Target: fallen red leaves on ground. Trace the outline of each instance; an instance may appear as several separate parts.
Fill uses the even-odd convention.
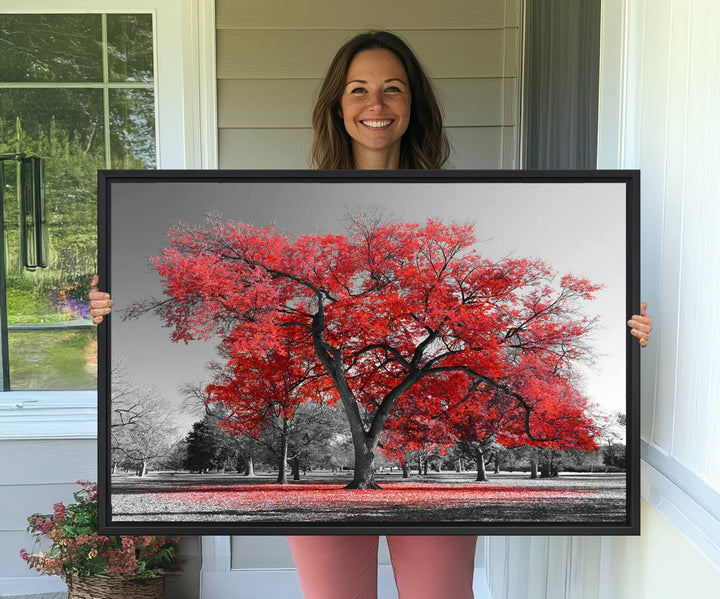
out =
[[[198,485],[175,492],[158,493],[156,498],[171,501],[209,503],[224,508],[255,510],[262,509],[308,507],[347,509],[371,506],[415,505],[421,507],[436,505],[462,505],[519,501],[524,502],[547,501],[578,498],[593,493],[585,490],[573,489],[535,488],[511,486],[489,486],[485,483],[464,484],[461,488],[454,484],[386,483],[381,490],[349,490],[338,484],[299,483],[287,485],[277,484],[243,485]]]

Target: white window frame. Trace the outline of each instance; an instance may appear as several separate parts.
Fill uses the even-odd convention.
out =
[[[156,112],[157,166],[163,169],[186,169],[217,168],[217,130],[215,44],[215,0],[86,0],[82,2],[75,0],[0,0],[0,14],[152,13],[155,45],[154,72]],[[0,392],[0,439],[97,439],[97,391],[29,391]]]

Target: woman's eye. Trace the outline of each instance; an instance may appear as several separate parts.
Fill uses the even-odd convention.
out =
[[[356,88],[352,88],[350,91],[351,94],[361,94],[366,92],[365,88],[361,87],[354,87]]]
[[[390,86],[384,91],[392,93],[399,93],[402,91],[399,87],[395,86]]]

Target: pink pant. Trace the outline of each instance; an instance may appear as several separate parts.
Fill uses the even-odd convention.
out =
[[[477,536],[388,536],[387,538],[399,599],[473,599],[472,583]],[[377,595],[377,565],[378,537],[370,535],[356,536],[292,536],[287,538],[299,576],[305,599],[375,599]]]

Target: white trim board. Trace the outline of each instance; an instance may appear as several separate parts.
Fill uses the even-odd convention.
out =
[[[720,494],[708,485],[694,472],[686,467],[656,446],[643,440],[641,444],[641,456],[649,465],[662,474],[676,486],[681,488],[690,499],[701,507],[718,522],[720,522]]]
[[[708,487],[691,471],[669,456],[664,456],[661,451],[642,440],[641,447],[642,456],[641,469],[641,495],[645,499],[666,517],[674,527],[693,543],[716,567],[720,566],[720,495]]]
[[[82,439],[97,439],[97,391],[13,391],[0,393],[0,440]]]

